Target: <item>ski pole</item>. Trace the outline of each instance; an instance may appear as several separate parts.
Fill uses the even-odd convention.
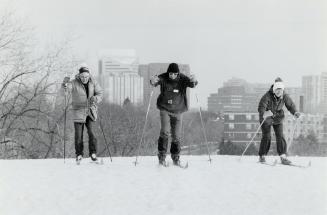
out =
[[[181,117],[181,122],[182,136],[181,134],[182,138],[182,141],[180,141],[184,143],[185,141],[185,123],[183,123],[183,114]],[[188,151],[188,155],[190,155],[190,143],[188,140],[187,147]]]
[[[207,137],[203,121],[201,110],[201,106],[200,106],[197,94],[195,94],[196,98],[199,108],[199,112],[202,128],[203,134],[205,139],[207,151],[208,157],[209,155],[209,160],[208,160],[211,164],[212,159],[211,158],[208,144]]]
[[[189,140],[188,142],[188,155],[191,155],[191,151],[189,150],[191,150],[191,146]],[[191,119],[191,120],[188,125],[187,127],[191,127],[192,124],[194,120],[195,119]],[[185,128],[184,127],[184,129],[185,129]],[[183,135],[184,137],[184,134]]]
[[[251,140],[247,145],[240,158],[241,161],[241,159],[247,150],[249,146],[250,146],[254,139],[257,134],[262,126],[266,119],[267,118],[264,118],[257,130],[253,136]]]
[[[69,77],[67,72],[66,70],[65,75],[65,79],[64,79],[66,87],[64,89],[65,98],[64,99],[64,108],[65,106],[64,113],[64,143],[63,154],[64,162],[65,164],[66,150],[66,138],[67,122],[67,113],[68,103],[67,96],[68,98],[67,82],[69,82],[71,74],[70,75]]]
[[[292,144],[293,143],[295,131],[298,124],[298,119],[294,119],[295,121],[295,125],[294,125],[291,137],[289,145],[287,147],[287,153]]]
[[[108,146],[108,144],[105,134],[103,130],[103,126],[100,118],[99,116],[99,120],[100,128],[102,132],[104,138],[107,151],[108,151],[111,162],[112,162],[112,158],[110,150]]]
[[[153,95],[154,90],[152,90],[150,96],[148,105],[146,114],[145,121],[141,137],[140,141],[138,145],[136,156],[134,164],[136,165],[134,166],[136,166],[138,162],[137,162],[139,154],[140,147],[142,142],[146,126],[148,115],[150,108],[152,95]]]
[[[63,154],[64,162],[65,164],[65,159],[66,155],[65,157],[66,145],[66,131],[67,115],[67,89],[65,89],[65,94],[64,107],[65,105],[64,114],[64,145]]]
[[[181,115],[181,127],[182,131],[181,138],[181,143],[184,143],[184,127],[185,127],[183,123],[183,115]],[[188,155],[190,155],[190,150],[189,146],[190,148],[190,143],[188,142],[187,146],[188,144]],[[186,166],[188,166],[188,160],[186,163]]]

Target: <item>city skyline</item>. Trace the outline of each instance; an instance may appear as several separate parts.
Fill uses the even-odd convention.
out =
[[[104,89],[108,98],[107,101],[116,103],[122,105],[124,100],[129,98],[133,104],[139,105],[143,105],[147,104],[152,88],[149,84],[149,80],[153,75],[165,72],[169,63],[160,63],[138,64],[138,59],[135,50],[107,50],[99,61],[99,80],[101,85]],[[251,83],[243,79],[234,77],[224,81],[222,87],[218,87],[218,93],[212,93],[207,97],[208,105],[208,111],[215,112],[236,111],[255,112],[257,104],[262,95],[267,92],[271,85],[266,83]],[[302,76],[302,85],[297,87],[286,87],[287,92],[293,100],[300,112],[311,113],[317,112],[324,113],[320,106],[324,104],[326,91],[326,73],[321,73],[321,76]],[[135,78],[139,75],[142,79],[142,84],[138,86],[142,88],[142,92],[136,89],[134,85],[136,79],[130,83],[129,78],[132,73]],[[179,65],[182,73],[190,76],[190,69],[189,65]],[[308,87],[306,83],[307,79],[311,80],[314,77],[319,84],[312,84]],[[139,91],[141,100],[135,100],[134,95],[135,90]],[[319,102],[314,103],[310,100],[317,97]],[[154,97],[159,95],[158,89],[156,89]],[[150,105],[155,107],[155,98]],[[315,107],[315,110],[308,108],[308,105]],[[118,97],[114,96],[116,91]],[[117,81],[113,76],[117,76]],[[130,94],[126,92],[131,90]],[[144,99],[144,102],[138,102]],[[122,80],[124,84],[121,86]]]
[[[219,87],[217,91],[212,93],[207,97],[208,107],[208,111],[215,112],[234,111],[255,112],[260,99],[270,88],[272,84],[258,83],[252,83],[242,79],[233,77],[233,78],[224,81],[223,86]],[[301,86],[293,87],[285,87],[285,91],[291,98],[300,112],[314,114],[314,113],[327,114],[327,72],[324,72],[318,75],[306,76],[302,76],[302,82]]]
[[[317,75],[327,70],[327,36],[327,30],[324,26],[327,21],[327,3],[322,0],[314,1],[296,0],[274,1],[264,0],[260,1],[224,0],[215,1],[211,0],[150,1],[146,0],[134,1],[129,0],[115,1],[110,0],[80,1],[74,0],[68,1],[60,0],[56,1],[32,0],[28,1],[18,0],[0,0],[1,5],[14,9],[22,18],[34,26],[39,44],[60,40],[68,35],[77,39],[73,41],[74,49],[80,58],[88,63],[93,71],[97,71],[97,60],[100,56],[99,51],[103,49],[134,49],[138,54],[140,64],[177,62],[190,65],[191,73],[196,74],[199,84],[194,91],[198,94],[202,106],[206,107],[206,98],[220,86],[224,80],[234,77],[238,77],[254,83],[272,83],[276,77],[280,76],[288,87],[300,86],[302,76],[309,75]],[[197,106],[193,95],[191,97],[191,106]]]

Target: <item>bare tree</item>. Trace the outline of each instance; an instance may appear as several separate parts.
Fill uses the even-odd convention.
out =
[[[56,99],[59,96],[57,92],[60,87],[57,80],[63,77],[63,74],[72,70],[76,63],[68,53],[69,47],[71,40],[67,39],[61,43],[53,45],[47,48],[46,52],[37,54],[33,53],[33,30],[25,23],[16,19],[14,13],[5,13],[0,18],[0,111],[0,157],[6,158],[17,157],[31,158],[50,157],[56,157],[62,155],[62,149],[61,145],[62,137],[61,125],[63,118],[63,109],[68,107],[63,107],[61,103],[55,107]]]

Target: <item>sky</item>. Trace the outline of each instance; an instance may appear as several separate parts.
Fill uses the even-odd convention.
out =
[[[0,0],[2,8],[12,8],[34,27],[40,41],[54,41],[73,35],[75,39],[74,47],[80,58],[96,70],[100,51],[107,49],[135,49],[141,64],[156,62],[174,62],[190,65],[191,73],[195,74],[199,82],[198,88],[194,90],[200,99],[200,104],[206,107],[208,94],[217,92],[224,82],[233,77],[242,78],[252,83],[272,83],[276,76],[281,76],[286,85],[292,87],[301,86],[301,78],[305,75],[316,75],[327,70],[327,4],[325,0],[310,1],[306,0],[200,0],[94,0],[58,0],[54,1],[42,0]]]

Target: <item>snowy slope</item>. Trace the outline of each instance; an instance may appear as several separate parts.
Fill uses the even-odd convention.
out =
[[[93,214],[110,214],[117,215],[124,214],[143,215],[174,214],[179,215],[202,214],[234,214],[267,215],[271,214],[286,215],[299,214],[312,215],[327,214],[327,158],[302,158],[296,157],[290,158],[294,161],[305,164],[308,160],[312,160],[312,167],[305,169],[279,165],[272,167],[256,163],[258,157],[244,157],[240,163],[236,157],[230,156],[213,156],[213,161],[210,165],[206,156],[182,156],[183,161],[189,160],[189,168],[185,170],[172,166],[167,168],[157,166],[157,157],[140,157],[138,166],[134,166],[133,162],[135,158],[113,158],[113,164],[106,157],[103,165],[90,164],[89,159],[84,159],[80,166],[75,165],[74,159],[67,159],[65,165],[61,159],[35,160],[0,160],[0,215],[15,214],[33,215],[40,214]],[[274,156],[267,159],[274,160]]]

